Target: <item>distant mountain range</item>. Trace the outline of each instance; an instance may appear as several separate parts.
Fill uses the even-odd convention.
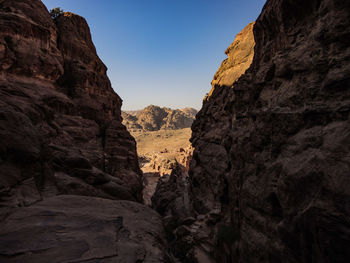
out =
[[[171,109],[166,107],[162,107],[151,105],[142,110],[130,111],[123,111],[122,114],[123,119],[123,123],[129,131],[146,131],[169,130],[173,130],[186,128],[191,127],[197,113],[197,110],[193,108],[175,109]]]

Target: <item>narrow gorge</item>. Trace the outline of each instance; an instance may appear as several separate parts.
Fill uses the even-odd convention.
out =
[[[203,100],[203,104],[192,125],[191,149],[178,150],[184,161],[172,164],[146,199],[142,162],[149,157],[140,155],[141,136],[136,137],[137,132],[165,132],[155,134],[164,141],[174,128],[186,129],[192,123],[195,110],[188,109],[184,111],[150,106],[147,111],[158,112],[163,118],[153,117],[150,122],[145,114],[121,111],[122,100],[115,92],[107,75],[107,68],[97,54],[88,25],[83,17],[66,11],[53,19],[41,0],[0,0],[0,262],[37,263],[59,262],[120,263],[162,262],[169,263],[257,263],[346,263],[350,258],[350,2],[335,0],[267,0],[259,17],[242,30],[225,52],[227,56],[214,76],[211,90]]]

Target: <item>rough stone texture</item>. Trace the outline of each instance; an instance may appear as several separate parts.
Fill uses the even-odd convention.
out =
[[[142,167],[144,183],[143,194],[144,203],[150,205],[152,204],[151,199],[156,190],[157,184],[161,177],[168,175],[174,172],[174,169],[181,169],[187,175],[188,171],[193,152],[193,149],[190,145],[186,148],[181,148],[177,151],[177,155],[173,158],[167,158],[161,155],[163,153],[152,155],[151,159]],[[166,181],[169,179],[165,179]]]
[[[218,70],[215,74],[212,83],[212,88],[208,95],[207,95],[204,100],[209,99],[213,92],[216,86],[232,86],[238,79],[250,66],[253,60],[255,43],[254,38],[253,29],[255,22],[251,22],[236,36],[233,43],[226,49],[225,54],[229,57],[223,61]]]
[[[38,0],[27,0],[19,1],[1,0],[0,5],[0,195],[1,215],[6,214],[12,207],[25,206],[57,194],[67,194],[97,196],[110,199],[142,200],[142,175],[138,165],[135,142],[121,122],[121,99],[113,90],[106,74],[106,67],[97,56],[95,48],[92,42],[89,28],[84,18],[71,13],[65,13],[53,21],[44,5]]]
[[[192,247],[194,246],[193,237],[193,231],[189,226],[197,221],[191,217],[192,209],[191,201],[189,195],[189,189],[188,174],[184,166],[176,164],[170,175],[165,175],[159,179],[156,188],[155,193],[152,197],[152,208],[158,212],[163,218],[167,239],[169,243],[169,247],[173,255],[182,262],[196,262],[193,254]]]
[[[217,222],[209,222],[208,237],[197,241],[197,246],[203,246],[202,255],[213,256],[216,262],[348,262],[350,258],[350,154],[350,122],[349,118],[350,102],[350,7],[348,1],[326,0],[322,1],[310,0],[306,1],[268,0],[254,27],[254,35],[256,44],[252,66],[232,87],[216,86],[209,100],[205,102],[192,127],[193,131],[192,143],[195,148],[190,171],[191,194],[195,213],[207,219],[214,208],[218,216]]]
[[[130,201],[115,201],[119,199],[142,201],[142,174],[138,164],[135,141],[123,125],[120,108],[122,101],[112,88],[106,73],[107,68],[98,57],[85,19],[72,13],[64,13],[53,21],[41,0],[0,0],[0,227],[0,262],[106,262],[173,262],[173,258],[168,255],[165,235],[159,215],[146,206]]]
[[[144,160],[139,163],[143,163],[142,170],[145,173],[149,172],[152,173],[158,173],[160,177],[167,174],[169,175],[175,167],[179,164],[188,172],[190,163],[192,156],[193,152],[193,148],[191,145],[185,148],[181,148],[176,151],[171,158],[166,156],[165,153],[161,152],[153,154],[148,160]]]
[[[128,201],[115,201],[91,197],[67,196],[56,196],[26,208],[19,208],[0,225],[0,262],[9,263],[15,262],[22,263],[89,262],[111,263],[116,262],[142,262],[146,263],[157,262],[174,262],[167,254],[166,242],[161,219],[157,213],[143,205]]]
[[[139,131],[137,130],[146,131],[169,130],[173,130],[187,128],[191,127],[197,112],[198,111],[192,108],[176,109],[175,110],[168,108],[151,105],[139,111],[128,111],[122,113],[123,120],[123,124],[127,127],[129,131]]]
[[[184,197],[184,193],[186,194],[188,191],[188,175],[186,171],[183,166],[177,163],[170,175],[165,175],[159,179],[155,193],[152,198],[152,206],[157,212],[163,216],[172,215],[178,217],[183,217],[190,214],[189,208],[190,208],[189,202],[189,198]]]

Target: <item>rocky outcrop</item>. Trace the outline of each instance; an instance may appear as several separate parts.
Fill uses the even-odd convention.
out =
[[[123,120],[123,124],[127,127],[129,131],[148,131],[167,130],[171,130],[187,128],[191,127],[194,119],[197,112],[195,109],[191,108],[177,109],[173,110],[169,108],[161,107],[151,105],[140,111],[136,111],[124,112],[122,114]]]
[[[229,57],[224,60],[218,70],[215,74],[212,83],[212,88],[208,95],[204,99],[204,101],[209,99],[212,94],[213,94],[215,87],[226,86],[232,86],[239,78],[250,66],[253,60],[255,43],[254,38],[253,30],[255,22],[252,22],[245,27],[235,38],[234,42],[226,49],[225,54]]]
[[[63,194],[89,195],[112,199],[142,200],[142,180],[137,158],[135,142],[122,124],[120,107],[122,101],[112,88],[106,73],[107,68],[98,57],[92,41],[89,28],[84,18],[71,13],[65,13],[53,21],[45,7],[39,0],[31,1],[5,1],[0,1],[0,93],[0,162],[1,184],[0,192],[1,206],[9,208],[28,205],[54,195]]]
[[[187,175],[189,167],[193,152],[193,149],[190,145],[186,148],[179,148],[175,154],[170,153],[170,156],[165,153],[161,153],[152,155],[149,159],[145,160],[146,156],[139,162],[143,165],[141,169],[142,169],[144,177],[144,182],[143,195],[144,203],[150,205],[152,204],[151,199],[156,190],[158,183],[161,178],[165,176],[161,181],[168,181],[169,176],[176,170],[182,171]]]
[[[147,160],[141,161],[142,165],[143,163],[142,169],[144,173],[150,172],[157,173],[161,176],[168,174],[169,175],[176,166],[178,164],[182,166],[187,171],[188,171],[193,152],[193,147],[189,146],[188,147],[179,149],[170,157],[165,154],[169,153],[167,149],[164,151],[153,155]]]
[[[199,111],[193,108],[187,107],[185,108],[180,109],[180,111],[181,111],[186,115],[191,118],[195,119],[196,115],[198,112]]]
[[[188,178],[187,173],[183,166],[177,163],[172,170],[171,174],[165,175],[158,181],[157,188],[153,197],[152,195],[152,206],[157,212],[163,216],[170,216],[183,217],[190,214],[189,207],[189,199],[183,198],[183,193],[187,191],[187,187],[188,185],[187,180]]]
[[[195,148],[190,171],[191,194],[195,213],[206,217],[215,209],[218,221],[210,224],[206,239],[198,240],[195,246],[214,262],[347,262],[349,258],[350,232],[349,217],[350,183],[349,179],[350,127],[349,117],[350,109],[350,58],[349,3],[342,1],[308,1],[268,0],[254,27],[255,47],[253,63],[244,75],[231,86],[216,84],[209,100],[205,101],[192,127],[193,131],[192,143]]]
[[[64,196],[56,196],[26,208],[19,208],[6,219],[0,226],[0,262],[33,262],[37,263],[46,262],[129,262],[173,262],[167,253],[166,240],[163,231],[162,222],[158,214],[147,207],[130,201],[115,201],[92,197]]]

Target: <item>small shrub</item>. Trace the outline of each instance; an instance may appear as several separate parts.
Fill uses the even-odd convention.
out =
[[[64,13],[64,11],[59,7],[57,7],[50,10],[50,15],[52,19],[55,19]]]

